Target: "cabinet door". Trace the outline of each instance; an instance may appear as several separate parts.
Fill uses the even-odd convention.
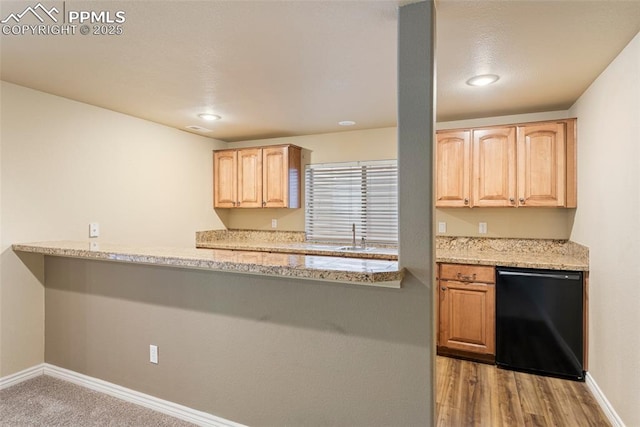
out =
[[[263,198],[265,207],[279,207],[281,208],[288,207],[288,192],[289,188],[288,181],[288,147],[265,147],[263,150]]]
[[[237,199],[237,153],[234,149],[227,151],[220,151],[214,152],[214,208],[228,208],[235,207]]]
[[[516,206],[516,144],[514,127],[506,127],[504,128],[479,129],[473,130],[473,161],[472,206],[485,207]]]
[[[491,284],[467,283],[445,280],[439,280],[439,346],[452,349],[483,354],[495,354],[495,286]]]
[[[262,207],[262,149],[258,148],[238,150],[238,207],[243,208],[255,208]]]
[[[469,190],[470,180],[470,131],[457,131],[439,132],[436,137],[436,159],[435,163],[436,179],[436,207],[460,207],[469,206],[470,202],[470,194]]]
[[[566,172],[566,146],[565,142],[566,126],[565,122],[552,122],[541,124],[518,126],[518,146],[517,150],[518,162],[518,201],[521,206],[539,206],[560,207],[565,206]]]

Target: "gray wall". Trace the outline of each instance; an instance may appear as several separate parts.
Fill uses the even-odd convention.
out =
[[[430,298],[423,285],[410,281],[400,290],[213,272],[73,259],[45,257],[46,362],[252,426],[426,426],[429,386],[428,355],[431,351],[429,310]],[[149,344],[159,345],[159,365],[148,363]]]

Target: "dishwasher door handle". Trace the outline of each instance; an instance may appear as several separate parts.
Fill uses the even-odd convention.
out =
[[[509,276],[532,277],[547,278],[565,280],[580,280],[580,274],[563,274],[541,273],[517,272],[508,271],[504,271],[498,270],[497,273],[500,276]]]

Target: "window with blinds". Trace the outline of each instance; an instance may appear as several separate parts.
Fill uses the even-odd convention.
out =
[[[357,245],[363,237],[369,242],[386,243],[398,243],[398,205],[397,160],[361,162],[318,164],[307,165],[305,172],[306,201],[305,228],[308,240],[352,242],[352,227],[355,223]]]

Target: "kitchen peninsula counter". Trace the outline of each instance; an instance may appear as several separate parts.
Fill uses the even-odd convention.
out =
[[[236,251],[220,249],[145,247],[117,245],[92,242],[57,241],[19,244],[12,245],[13,251],[20,252],[38,253],[43,255],[129,263],[157,265],[178,268],[199,269],[234,273],[263,275],[315,280],[371,286],[398,288],[405,272],[398,268],[398,262],[387,260],[346,258],[324,256],[275,253],[256,251]]]
[[[404,275],[396,260],[361,258],[344,251],[336,251],[336,246],[299,242],[241,242],[242,250],[218,249],[205,248],[206,243],[198,242],[198,248],[139,247],[88,242],[57,241],[20,244],[11,246],[15,252],[27,252],[53,256],[165,266],[170,267],[307,279],[359,285],[398,288]],[[564,270],[589,271],[588,249],[571,241],[528,239],[494,239],[438,236],[436,240],[435,261],[439,263],[450,263]],[[310,248],[330,256],[309,254]],[[395,248],[381,248],[380,250],[392,255]],[[298,249],[300,253],[290,253],[292,247]],[[277,251],[278,246],[282,248],[283,252]],[[230,243],[230,248],[237,243]]]

